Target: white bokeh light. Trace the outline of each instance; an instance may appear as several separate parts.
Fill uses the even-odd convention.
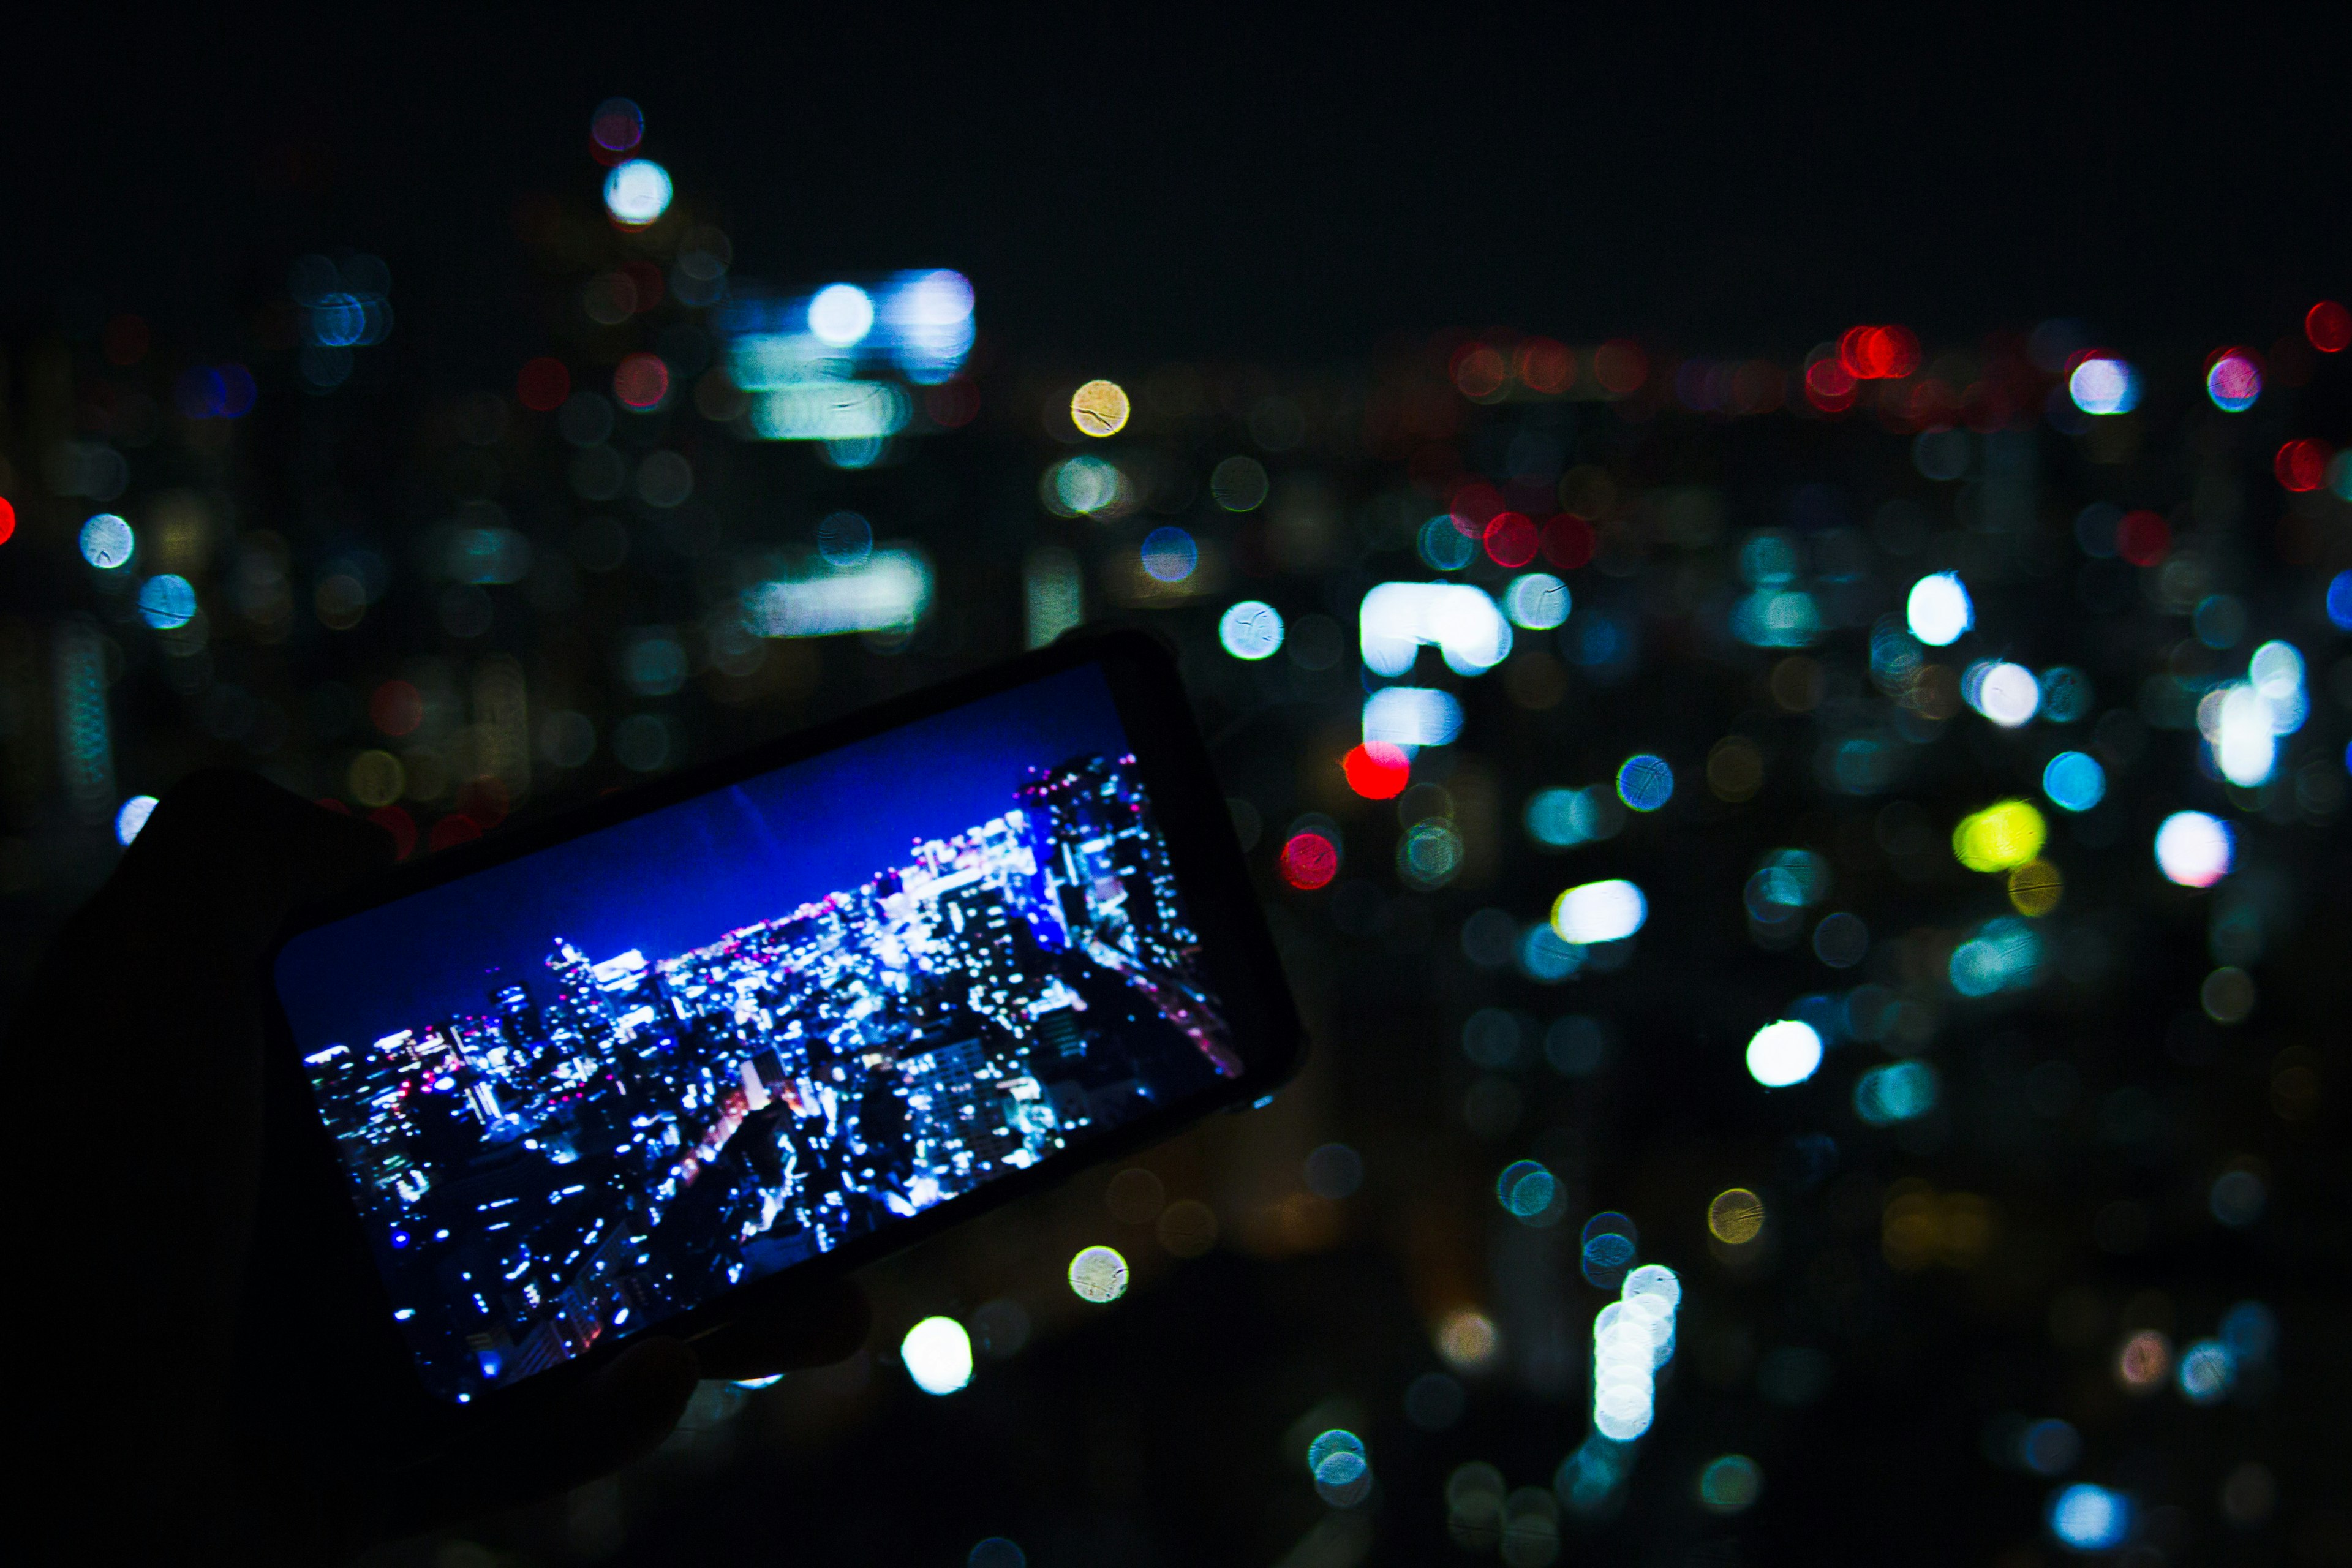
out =
[[[2031,671],[2017,664],[1998,661],[1984,670],[1975,690],[1972,704],[1987,718],[2003,728],[2019,728],[2032,721],[2041,706],[2041,685]]]
[[[1816,1029],[1799,1020],[1780,1020],[1761,1027],[1750,1040],[1746,1056],[1748,1070],[1759,1083],[1769,1088],[1788,1087],[1806,1080],[1818,1069],[1822,1057],[1822,1042]]]
[[[1641,889],[1631,881],[1613,879],[1578,886],[1563,892],[1556,901],[1552,913],[1553,929],[1566,941],[1579,946],[1626,939],[1639,931],[1646,920],[1646,900]]]
[[[873,328],[876,314],[873,300],[864,289],[848,283],[835,283],[818,291],[810,300],[807,315],[810,332],[821,342],[834,347],[849,347],[861,342]]]
[[[2185,811],[2168,816],[2158,830],[2154,845],[2155,858],[2165,877],[2179,885],[2195,888],[2210,888],[2228,875],[2234,859],[2234,835],[2229,824],[2201,812]]]
[[[1906,603],[1906,619],[1910,633],[1921,642],[1932,647],[1948,647],[1971,628],[1974,610],[1968,592],[1956,572],[1942,572],[1919,579],[1911,589]]]
[[[156,797],[145,795],[131,796],[122,805],[117,814],[114,826],[119,842],[126,847],[137,837],[158,803]]]
[[[642,227],[656,222],[667,212],[672,200],[673,187],[670,175],[658,163],[637,158],[619,164],[608,175],[604,189],[605,205],[614,220],[630,227]]]
[[[1247,662],[1268,658],[1283,646],[1286,629],[1281,616],[1273,606],[1261,601],[1246,600],[1236,603],[1225,611],[1219,622],[1220,642],[1231,656]]]
[[[940,1396],[959,1391],[969,1384],[974,1364],[970,1339],[962,1326],[950,1318],[930,1317],[915,1324],[902,1341],[901,1356],[914,1383],[927,1393]]]

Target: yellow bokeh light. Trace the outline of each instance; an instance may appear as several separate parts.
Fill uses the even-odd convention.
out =
[[[2047,831],[2043,817],[2034,806],[2021,799],[2003,800],[1964,817],[1952,832],[1953,851],[1961,864],[1973,870],[1989,873],[2011,870],[2036,859],[2046,842]]]
[[[1456,1372],[1470,1373],[1480,1371],[1492,1364],[1500,1352],[1500,1335],[1495,1324],[1486,1314],[1473,1308],[1461,1308],[1448,1313],[1439,1325],[1435,1337],[1436,1347],[1442,1358]]]
[[[2033,859],[2012,869],[2008,876],[2007,889],[2013,907],[2029,917],[2040,917],[2053,910],[2062,900],[2063,889],[2063,877],[2055,866],[2044,860]]]
[[[1071,397],[1070,411],[1074,425],[1082,434],[1099,438],[1114,435],[1126,426],[1132,410],[1128,395],[1116,382],[1098,378],[1083,384]]]
[[[1759,1194],[1749,1189],[1735,1187],[1718,1194],[1710,1204],[1707,1217],[1710,1233],[1718,1240],[1729,1245],[1743,1245],[1752,1241],[1760,1234],[1765,1220],[1765,1207]]]
[[[400,760],[386,751],[372,750],[360,752],[351,763],[346,778],[347,792],[361,805],[373,808],[384,806],[398,799],[407,785],[406,773]]]

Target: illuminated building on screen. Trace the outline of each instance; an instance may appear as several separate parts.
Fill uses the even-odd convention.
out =
[[[1034,772],[1003,814],[950,835],[914,841],[908,862],[687,952],[652,960],[634,949],[598,963],[558,935],[540,976],[489,975],[482,1011],[404,1026],[363,1045],[331,1044],[307,1060],[390,1277],[411,1289],[401,1323],[449,1393],[507,1382],[579,1353],[606,1333],[662,1317],[1039,1161],[1239,1065],[1198,973],[1198,949],[1131,758],[1096,756]],[[444,1320],[434,1301],[470,1303],[473,1310]]]

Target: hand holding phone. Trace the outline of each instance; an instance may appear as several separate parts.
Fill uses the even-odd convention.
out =
[[[9,1391],[27,1436],[18,1479],[39,1505],[16,1511],[17,1540],[55,1537],[58,1559],[143,1549],[160,1561],[194,1561],[233,1548],[253,1561],[332,1561],[379,1540],[553,1493],[612,1468],[667,1434],[700,1374],[753,1376],[838,1359],[864,1339],[864,1304],[851,1285],[832,1280],[695,1352],[668,1339],[649,1339],[590,1379],[517,1404],[452,1446],[400,1451],[382,1440],[414,1392],[408,1369],[358,1354],[302,1261],[317,1240],[315,1198],[265,1155],[266,1014],[258,967],[289,910],[379,876],[392,858],[387,836],[241,773],[194,774],[168,794],[103,889],[59,934],[9,1020],[10,1146],[28,1200],[13,1206],[11,1255],[22,1279],[41,1281],[50,1306],[13,1359]]]

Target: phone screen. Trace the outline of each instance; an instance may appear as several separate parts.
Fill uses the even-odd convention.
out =
[[[275,984],[405,1341],[433,1393],[463,1403],[1041,1163],[1151,1111],[1202,1096],[1243,1069],[1108,679],[1086,664],[491,867],[299,934],[279,952]]]

